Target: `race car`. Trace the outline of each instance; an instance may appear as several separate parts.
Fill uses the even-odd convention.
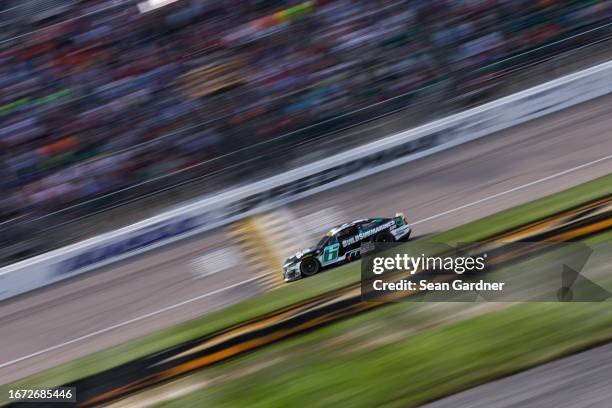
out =
[[[283,277],[286,282],[294,281],[304,277],[315,275],[322,270],[358,259],[360,256],[361,242],[378,242],[383,243],[390,242],[407,241],[411,233],[411,229],[403,213],[398,213],[394,218],[380,218],[362,219],[340,225],[332,229],[312,248],[307,248],[297,252],[294,256],[287,258],[283,264]]]

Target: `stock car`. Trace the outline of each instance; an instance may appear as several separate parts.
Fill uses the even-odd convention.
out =
[[[307,248],[297,252],[294,256],[287,258],[283,264],[283,279],[287,282],[314,275],[325,269],[352,261],[360,257],[360,250],[362,242],[401,242],[409,240],[411,229],[405,217],[401,212],[392,218],[380,218],[362,219],[340,225],[332,229],[312,248]]]

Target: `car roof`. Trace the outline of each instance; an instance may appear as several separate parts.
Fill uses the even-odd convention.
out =
[[[383,218],[370,218],[366,219],[359,219],[349,222],[341,224],[338,225],[332,228],[326,235],[327,236],[331,236],[336,234],[340,231],[348,227],[354,226],[360,224],[370,222],[383,222],[387,219]]]

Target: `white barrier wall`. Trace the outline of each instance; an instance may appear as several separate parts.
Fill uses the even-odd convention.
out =
[[[22,261],[0,269],[0,300],[6,299],[179,240],[229,223],[257,212],[281,205],[452,147],[612,92],[612,60],[463,112],[370,143],[290,171],[183,206],[127,227]]]

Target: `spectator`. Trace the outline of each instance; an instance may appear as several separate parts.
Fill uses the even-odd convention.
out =
[[[5,198],[0,204],[0,219],[14,217],[27,210],[57,208],[192,166],[197,163],[404,94],[444,78],[480,68],[583,27],[597,24],[610,16],[610,3],[589,1],[546,1],[538,2],[495,0],[435,1],[407,0],[230,1],[218,2],[183,0],[142,15],[132,1],[91,0],[75,2],[51,18],[14,31],[15,41],[5,40],[0,55],[0,146],[6,153],[1,168]],[[24,208],[15,210],[16,201]]]

